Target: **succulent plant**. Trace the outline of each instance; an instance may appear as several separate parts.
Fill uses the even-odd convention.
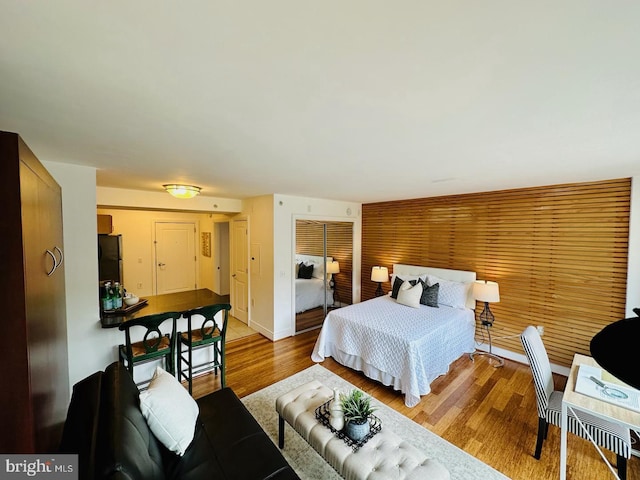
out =
[[[353,390],[347,394],[340,394],[340,401],[343,411],[345,423],[363,424],[367,421],[376,408],[371,405],[371,397],[365,395],[362,391],[357,390]]]

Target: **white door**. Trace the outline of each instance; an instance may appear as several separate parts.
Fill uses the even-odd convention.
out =
[[[248,288],[248,224],[246,219],[233,220],[232,240],[233,244],[232,253],[232,262],[231,298],[232,312],[233,316],[245,323],[248,323],[248,299],[249,295]]]
[[[214,233],[213,238],[214,273],[214,292],[220,295],[230,295],[230,255],[229,232],[229,222],[214,222],[213,229]]]
[[[196,276],[195,235],[196,231],[194,223],[155,222],[155,237],[156,263],[155,267],[156,279],[156,295],[191,290],[196,288]]]

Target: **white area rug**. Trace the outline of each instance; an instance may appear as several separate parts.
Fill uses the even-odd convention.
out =
[[[375,414],[381,421],[383,429],[390,429],[441,463],[449,470],[452,480],[503,480],[508,478],[496,470],[431,432],[415,422],[378,401],[373,402],[378,408]],[[355,387],[318,364],[279,382],[243,398],[243,402],[277,446],[278,418],[275,408],[275,401],[277,397],[303,384],[315,379],[330,388],[338,388],[345,393]],[[285,446],[282,451],[286,459],[303,480],[338,479],[342,478],[296,433],[287,423],[285,427]]]

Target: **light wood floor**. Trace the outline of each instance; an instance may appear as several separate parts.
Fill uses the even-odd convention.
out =
[[[405,407],[403,396],[389,388],[368,379],[361,374],[340,365],[331,359],[325,360],[321,365],[398,411],[513,479],[556,480],[559,476],[559,429],[551,426],[539,461],[533,458],[537,427],[536,402],[529,366],[506,360],[504,367],[496,369],[489,365],[487,357],[479,357],[472,363],[466,355],[454,363],[449,373],[432,382],[432,393],[423,397],[418,406],[411,408]],[[258,334],[229,342],[227,346],[227,385],[242,397],[283,379],[314,364],[310,357],[319,329],[276,342],[272,342]],[[614,478],[590,444],[585,440],[569,435],[568,480],[606,480]],[[194,386],[194,396],[201,396],[219,387],[219,379],[210,374],[196,379]],[[628,468],[628,480],[640,479],[640,459],[632,456]],[[564,377],[557,377],[556,389],[564,388]],[[606,452],[610,461],[615,460],[614,454]]]

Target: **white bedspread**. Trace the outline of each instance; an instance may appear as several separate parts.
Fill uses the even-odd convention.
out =
[[[412,407],[419,403],[421,395],[430,393],[430,383],[439,376],[447,373],[450,364],[463,354],[474,352],[475,319],[473,310],[441,306],[437,308],[422,306],[418,309],[398,304],[389,296],[383,296],[357,304],[334,310],[327,315],[312,354],[313,361],[320,362],[330,356],[340,363],[363,372],[369,377],[404,393],[406,406]]]
[[[326,301],[329,306],[333,304],[333,291],[329,288],[325,289],[324,282],[322,279],[313,278],[309,279],[296,279],[295,284],[295,312],[300,313],[313,308],[324,305],[326,291]]]

